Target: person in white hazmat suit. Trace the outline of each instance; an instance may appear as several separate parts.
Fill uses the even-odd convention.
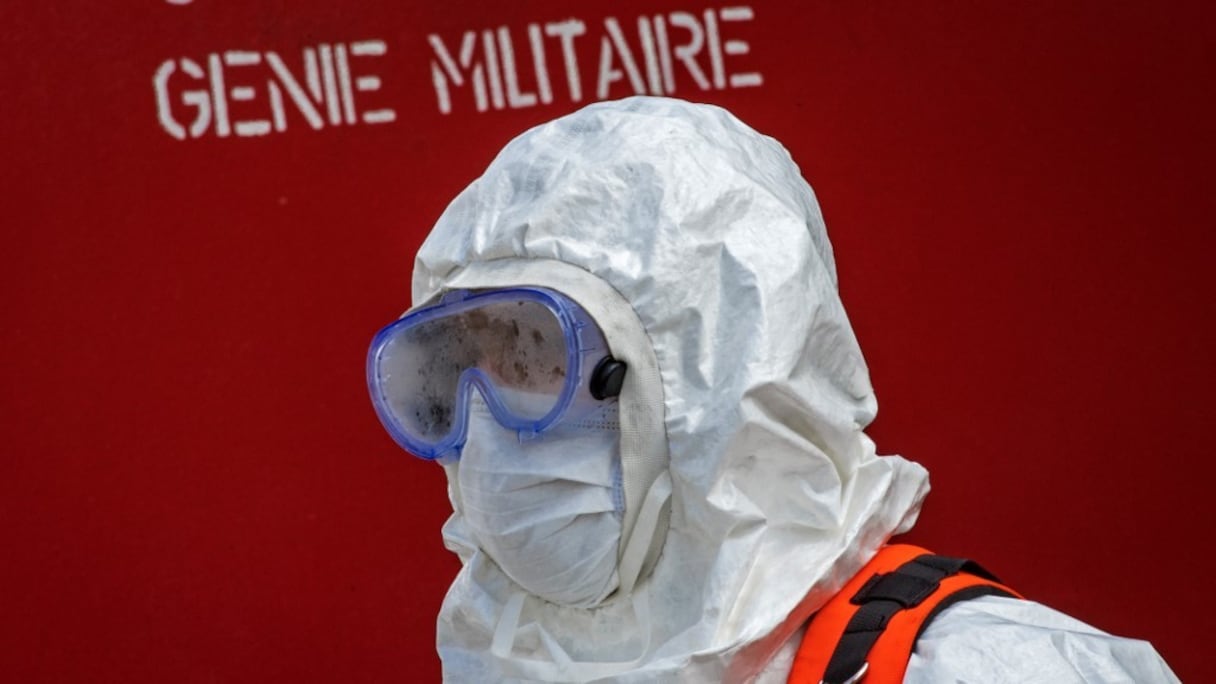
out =
[[[442,535],[464,564],[441,606],[437,640],[446,682],[791,682],[808,621],[896,535],[912,527],[929,486],[925,469],[898,456],[878,456],[865,430],[877,408],[865,363],[838,295],[833,254],[814,194],[785,149],[719,107],[641,97],[593,105],[519,135],[445,211],[416,256],[412,310],[375,337],[367,365],[373,402],[390,433],[408,450],[445,467],[454,511]],[[1172,682],[1178,680],[1147,642],[1116,638],[1036,603],[998,594],[953,603],[927,624],[906,664],[903,682]],[[840,681],[870,681],[864,670]]]

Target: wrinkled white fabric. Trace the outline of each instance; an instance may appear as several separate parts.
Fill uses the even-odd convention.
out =
[[[813,194],[780,144],[751,130],[721,109],[652,97],[598,104],[527,132],[508,145],[482,176],[451,204],[418,254],[413,282],[415,305],[447,289],[540,285],[570,294],[599,321],[615,355],[631,363],[621,401],[618,576],[620,588],[596,608],[565,607],[543,600],[544,581],[530,592],[493,561],[494,547],[513,535],[487,520],[492,507],[514,509],[515,502],[482,503],[484,473],[470,459],[446,465],[454,512],[444,529],[445,542],[463,561],[439,615],[438,643],[446,681],[785,682],[807,618],[871,557],[888,536],[910,528],[929,485],[923,469],[898,457],[878,457],[863,431],[877,410],[865,366],[837,294],[831,250]],[[1038,604],[987,596],[948,608],[922,634],[905,682],[1177,682],[1148,643],[1112,637]]]
[[[813,193],[784,149],[719,108],[651,97],[594,105],[520,135],[445,211],[416,257],[413,286],[415,304],[453,287],[477,267],[501,264],[491,279],[482,270],[476,286],[542,285],[560,290],[593,309],[559,282],[570,267],[601,283],[632,311],[653,351],[657,371],[623,392],[663,398],[661,412],[621,415],[626,531],[621,543],[656,532],[661,553],[631,591],[619,590],[599,607],[580,610],[518,595],[521,590],[476,543],[463,510],[459,465],[447,467],[454,514],[444,529],[445,541],[464,561],[438,617],[438,642],[448,682],[510,681],[735,682],[753,678],[804,620],[866,562],[889,536],[912,526],[928,486],[925,470],[898,457],[879,457],[863,432],[877,409],[865,365],[837,293],[831,247]],[[670,486],[669,515],[640,515],[637,511],[660,509]],[[630,447],[658,437],[661,452]],[[493,640],[499,624],[509,625],[510,639]],[[604,330],[615,355],[613,332]]]
[[[1179,680],[1147,641],[1114,637],[1039,603],[1000,597],[988,596],[955,604],[938,615],[921,634],[904,675],[904,684],[1116,684],[1176,684]],[[752,684],[786,684],[793,660],[805,630],[796,632]]]
[[[764,667],[760,674],[748,684],[787,684],[789,676],[792,670],[795,658],[807,630],[807,625],[804,624],[792,634]]]
[[[1000,597],[985,597],[957,604],[943,611],[921,635],[905,675],[904,684],[938,684],[942,682],[956,682],[962,684],[1025,684],[1029,682],[1057,684],[1171,684],[1180,681],[1147,641],[1112,636],[1041,604]]]
[[[553,602],[570,605],[594,605],[618,587],[616,565],[621,526],[620,474],[617,458],[619,434],[614,415],[558,427],[521,444],[515,431],[500,426],[478,394],[470,406],[468,439],[459,458],[458,479],[463,501],[462,511],[471,534],[501,569],[526,591]]]

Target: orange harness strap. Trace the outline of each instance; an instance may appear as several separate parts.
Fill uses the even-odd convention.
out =
[[[972,562],[933,555],[924,549],[909,545],[890,545],[884,547],[844,588],[813,616],[795,658],[789,684],[897,684],[901,683],[918,635],[939,611],[954,603],[984,595],[1022,597]]]

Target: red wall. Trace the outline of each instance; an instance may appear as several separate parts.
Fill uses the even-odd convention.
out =
[[[371,334],[407,306],[411,257],[438,213],[514,133],[573,109],[560,35],[543,36],[547,25],[578,18],[586,33],[571,39],[584,103],[596,98],[604,17],[616,17],[645,89],[651,87],[636,18],[663,15],[671,48],[691,36],[671,15],[684,10],[704,29],[709,9],[719,34],[696,54],[708,91],[677,61],[673,67],[674,95],[722,104],[787,145],[818,192],[837,249],[843,294],[867,354],[883,409],[872,431],[883,452],[900,452],[930,468],[935,488],[911,541],[980,559],[1026,593],[1110,631],[1152,640],[1185,681],[1216,679],[1206,654],[1216,603],[1204,590],[1203,548],[1210,537],[1213,312],[1213,12],[1203,3],[888,3],[598,3],[575,10],[565,3],[362,3],[185,1],[0,5],[0,178],[3,238],[0,410],[3,450],[0,677],[6,681],[181,682],[437,680],[433,619],[457,563],[439,542],[447,507],[441,471],[402,454],[379,427],[365,395],[362,360]],[[456,61],[463,32],[503,26],[513,44],[519,91],[478,111],[469,83],[456,89],[426,36],[436,34]],[[546,46],[550,102],[541,97],[527,35],[534,22]],[[320,104],[308,92],[303,48],[330,45],[331,71],[318,48]],[[450,87],[450,113],[441,114],[431,63]],[[631,79],[620,63],[609,97],[632,94]],[[723,56],[716,80],[710,43]]]

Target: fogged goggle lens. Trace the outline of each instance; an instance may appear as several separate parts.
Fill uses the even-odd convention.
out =
[[[587,405],[586,389],[587,359],[602,357],[608,353],[600,332],[580,306],[556,292],[539,288],[521,288],[484,293],[450,292],[439,304],[414,311],[379,332],[373,342],[368,361],[368,379],[372,398],[383,423],[402,446],[424,458],[434,458],[463,445],[469,393],[478,389],[501,424],[525,432],[540,432],[562,418],[575,405]]]

